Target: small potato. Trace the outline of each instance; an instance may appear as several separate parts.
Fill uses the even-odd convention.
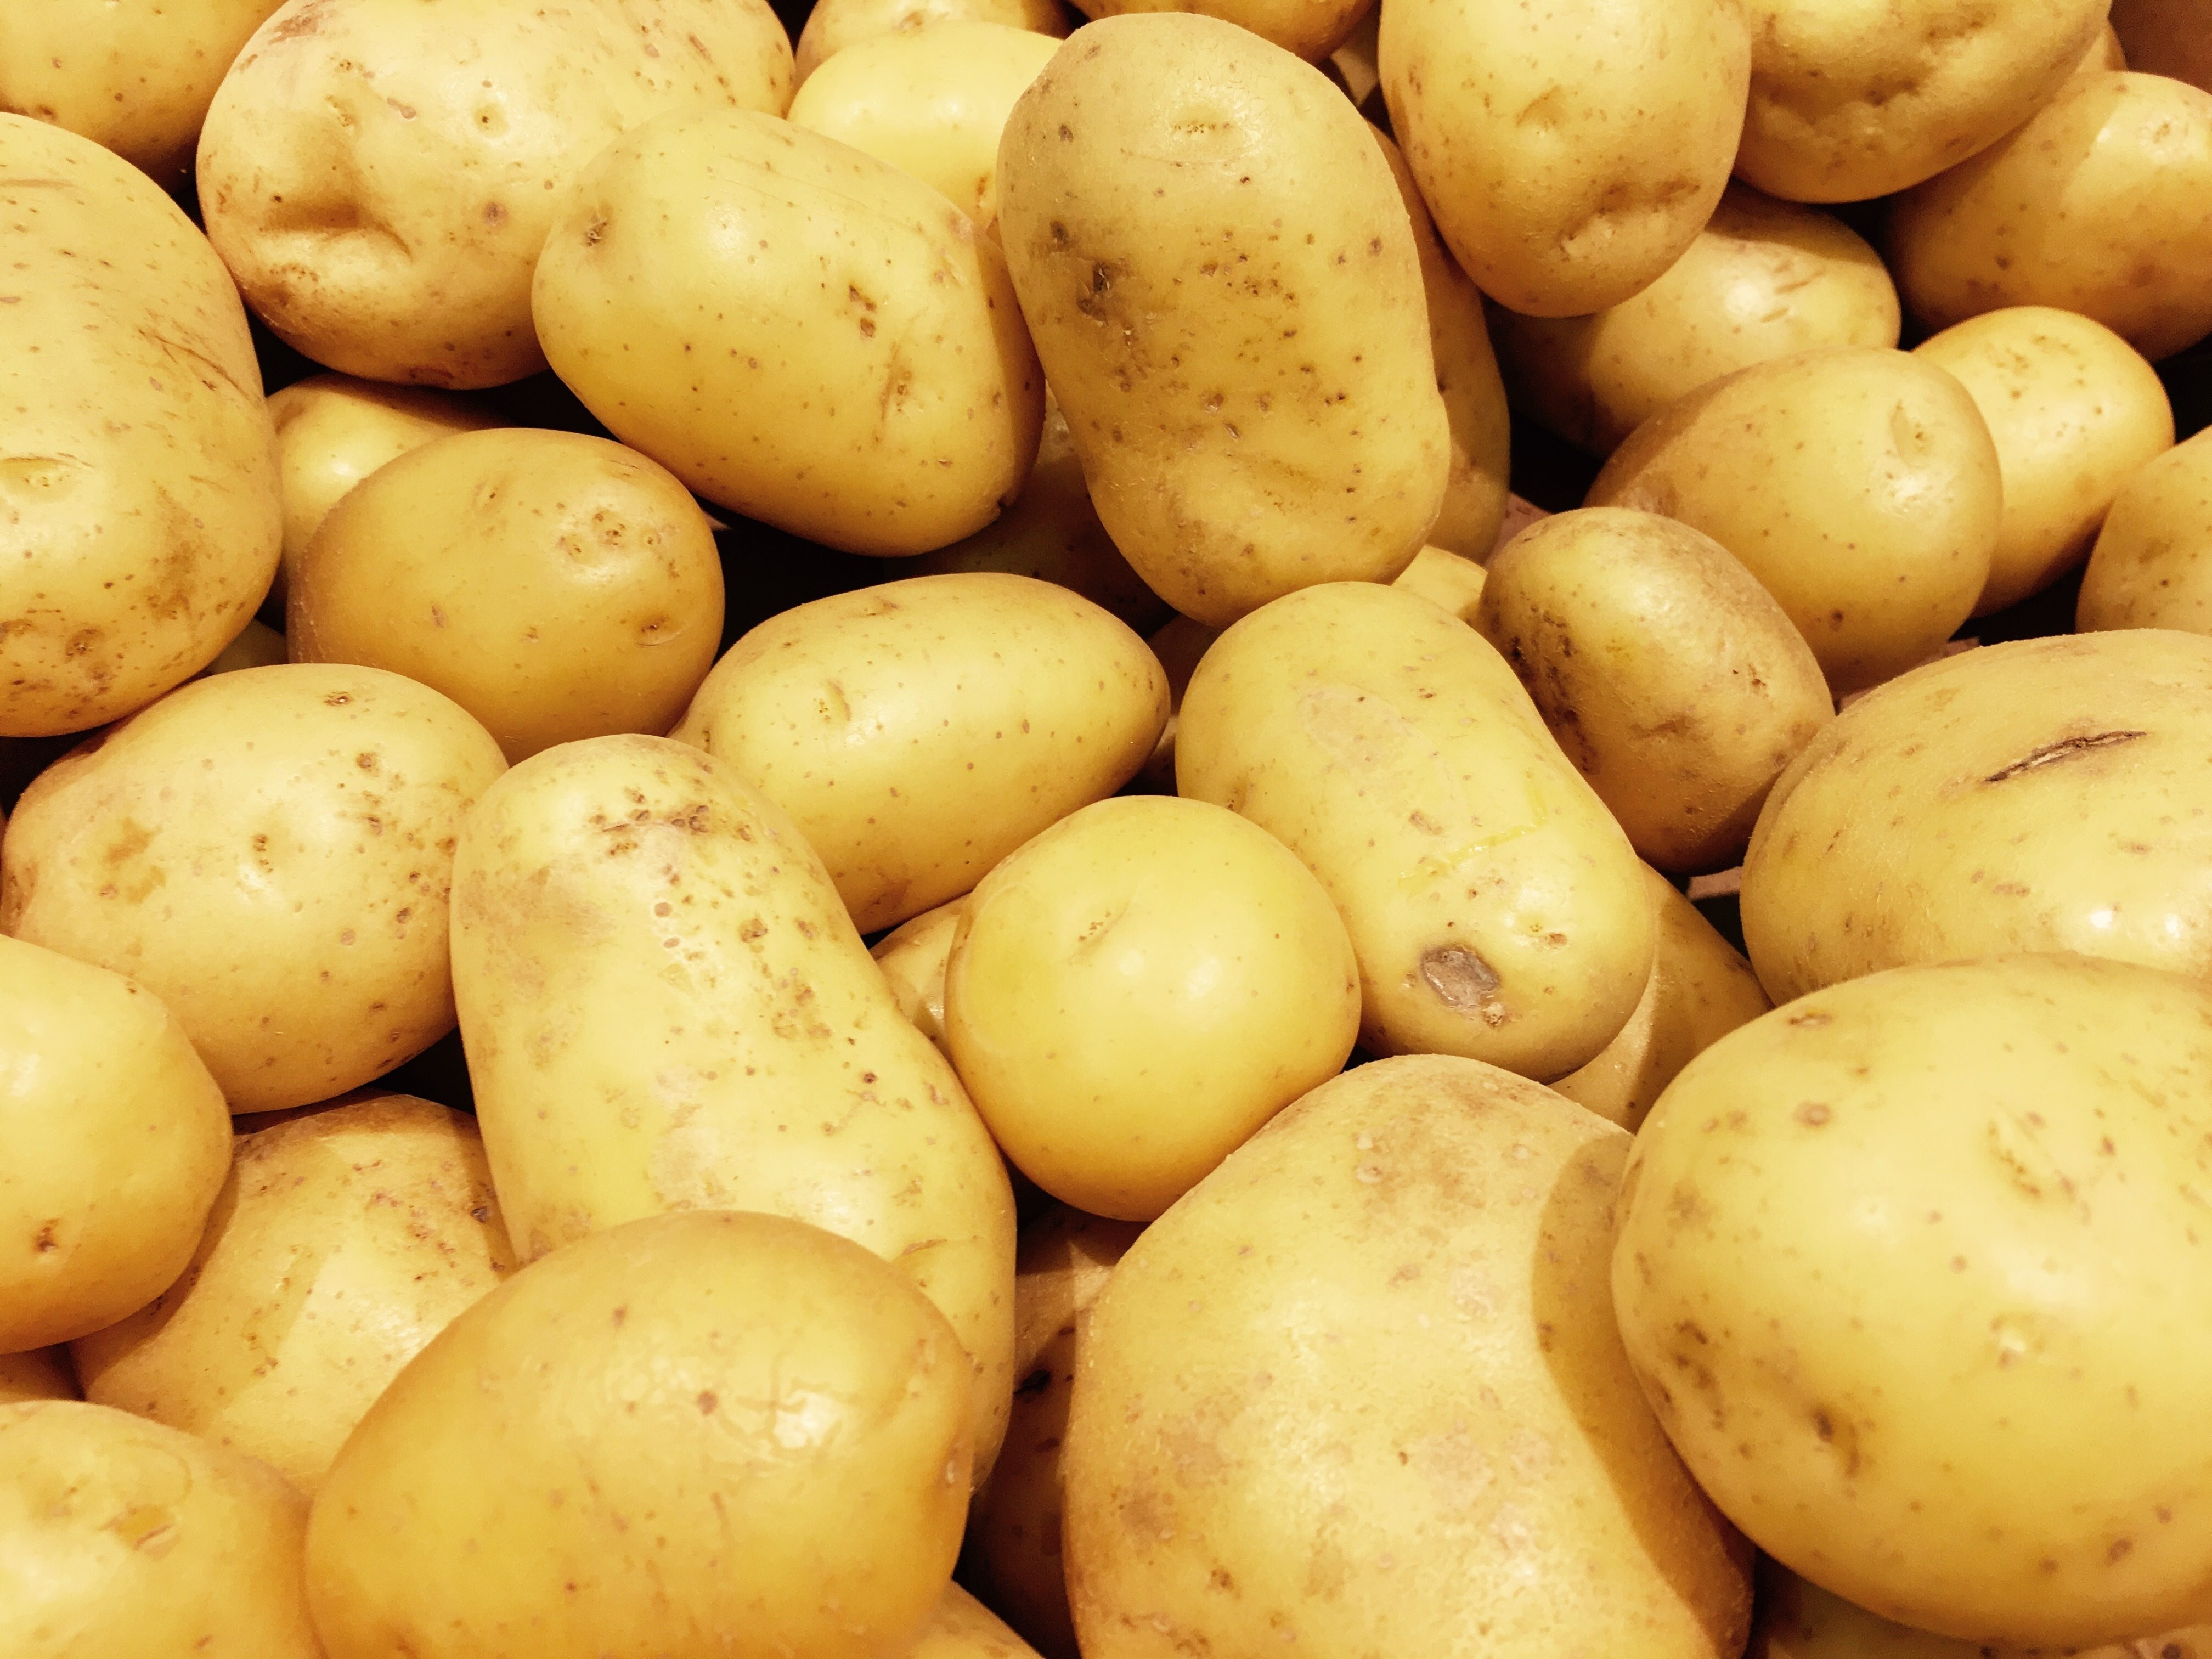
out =
[[[284,635],[255,620],[249,620],[242,630],[203,672],[204,676],[283,664],[289,660],[289,648]]]
[[[991,1610],[957,1583],[948,1583],[939,1604],[912,1646],[907,1650],[908,1659],[1037,1659],[1034,1650]]]
[[[1595,455],[1607,456],[1644,421],[1678,398],[1729,373],[1806,350],[1843,346],[1893,348],[1899,342],[1902,316],[1895,288],[1875,250],[1841,221],[1815,209],[1776,200],[1732,182],[1710,221],[1674,264],[1642,292],[1590,317],[1534,318],[1494,307],[1491,317],[1499,356],[1518,403],[1544,428]]]
[[[1486,579],[1486,568],[1470,558],[1433,546],[1425,546],[1391,586],[1427,599],[1465,622],[1473,623]]]
[[[65,1347],[53,1346],[0,1355],[0,1407],[40,1400],[79,1400],[82,1395]]]
[[[1513,667],[1556,739],[1622,825],[1639,855],[1664,872],[1688,873],[1723,868],[1738,861],[1772,781],[1834,712],[1818,662],[1780,605],[1724,547],[1684,523],[1624,508],[1589,508],[1547,517],[1522,533],[1492,559],[1474,625]]]
[[[538,267],[532,306],[538,335],[558,375],[618,438],[653,458],[707,499],[828,546],[879,556],[930,552],[982,528],[1014,497],[1036,459],[1045,389],[1001,254],[963,213],[919,179],[839,143],[769,116],[700,108],[659,121],[608,147],[566,195]]]
[[[1929,657],[1971,613],[1986,583],[2002,525],[2001,465],[1986,424],[1965,387],[1942,370],[1901,351],[1841,348],[1800,354],[1736,372],[1666,407],[1617,449],[1589,489],[1586,505],[1635,507],[1678,520],[1711,536],[1753,574],[1804,635],[1832,690],[1839,696],[1886,679]]]
[[[626,731],[663,734],[682,714],[713,664],[721,638],[725,581],[710,524],[689,493],[663,466],[623,446],[586,434],[509,428],[444,437],[391,462],[348,495],[325,522],[301,562],[288,601],[286,633],[294,661],[360,663],[404,675],[447,695],[483,724],[512,763],[558,743]]]
[[[2125,50],[2127,63],[2115,65],[2176,78],[2212,91],[2212,33],[2204,29],[2204,18],[2197,0],[2112,0],[2111,25]]]
[[[195,682],[54,763],[26,790],[0,848],[0,930],[127,975],[168,1004],[236,1113],[282,1109],[325,1099],[380,1075],[452,1030],[454,1016],[447,953],[447,895],[454,842],[465,810],[505,767],[496,743],[462,708],[426,686],[371,667],[294,665],[243,670]]]
[[[2109,21],[2076,64],[2075,74],[2127,70],[2130,67],[2124,46],[2115,27]],[[2157,70],[2153,72],[2172,74],[2172,70]],[[2189,79],[2185,75],[2176,78]]]
[[[1227,21],[1317,65],[1352,37],[1376,9],[1375,0],[1069,0],[1092,20],[1129,14],[1177,12],[1197,13]]]
[[[849,46],[883,35],[915,30],[937,21],[984,21],[1059,39],[1068,33],[1070,18],[1059,0],[817,0],[809,9],[796,48],[795,79],[802,86],[823,62]]]
[[[905,921],[873,946],[871,952],[891,991],[902,1013],[950,1059],[944,1030],[945,974],[954,938],[970,906],[968,896],[963,896]]]
[[[1954,325],[1917,347],[1914,355],[1949,372],[1972,397],[1992,434],[2002,473],[2002,520],[1990,574],[1974,613],[1978,616],[2004,609],[2068,575],[2086,559],[2107,511],[2123,485],[2174,443],[2174,421],[2166,392],[2152,367],[2112,330],[2076,313],[2022,306],[1990,312]]]
[[[2212,434],[2202,434],[2145,465],[2123,485],[2105,519],[2085,574],[2077,605],[2076,626],[2081,632],[2128,629],[2169,629],[2212,635]]]
[[[2075,76],[2018,130],[1977,156],[1899,198],[1890,210],[1888,259],[1909,310],[1930,328],[1941,329],[1996,307],[2033,305],[2075,311],[2105,325],[2154,362],[2184,349],[2212,333],[2212,93],[2160,76],[2120,72]]]
[[[1146,642],[1166,674],[1170,711],[1154,748],[1130,788],[1142,793],[1176,794],[1175,748],[1182,699],[1199,662],[1223,631],[1177,615],[1154,633]],[[1406,575],[1423,567],[1419,554],[1414,562],[1392,585],[1420,588],[1407,583]],[[1421,594],[1440,603],[1432,593]]]

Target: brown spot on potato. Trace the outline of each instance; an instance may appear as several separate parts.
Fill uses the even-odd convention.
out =
[[[1501,977],[1483,957],[1468,947],[1457,944],[1431,948],[1420,958],[1419,975],[1440,1000],[1457,1012],[1477,1013],[1492,1026],[1503,1024],[1507,1012],[1497,994],[1502,984]]]
[[[1813,1127],[1822,1127],[1830,1121],[1832,1115],[1830,1107],[1823,1102],[1806,1102],[1799,1104],[1793,1115],[1797,1122]]]
[[[2089,752],[2121,745],[2148,735],[2142,730],[2119,730],[2067,738],[2040,746],[2026,756],[1980,780],[1985,785],[2002,783],[2026,773]]]

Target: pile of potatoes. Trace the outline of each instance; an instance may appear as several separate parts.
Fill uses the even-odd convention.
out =
[[[2212,23],[2188,0],[820,0],[781,15],[764,0],[20,0],[0,20],[0,1649],[33,1659],[2208,1659],[2212,1600]]]

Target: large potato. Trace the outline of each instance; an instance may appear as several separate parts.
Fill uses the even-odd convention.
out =
[[[1023,95],[1007,125],[1000,158],[1000,231],[1018,291],[1104,526],[1141,577],[1182,613],[1220,626],[1285,592],[1332,579],[1387,580],[1406,566],[1438,514],[1451,464],[1451,429],[1438,383],[1415,239],[1386,161],[1367,125],[1321,73],[1247,32],[1209,16],[1151,13],[1107,19],[1084,29]]]
[[[574,0],[557,7],[520,6],[496,0],[287,0],[248,40],[210,107],[198,155],[198,195],[210,236],[253,308],[283,340],[320,364],[371,379],[460,387],[500,386],[545,367],[531,319],[531,275],[556,211],[559,190],[611,140],[661,112],[696,103],[781,113],[791,94],[789,40],[765,0]]]
[[[2159,76],[2113,72],[2075,76],[2018,130],[1978,155],[1899,198],[1891,211],[1887,239],[1890,264],[1909,310],[1936,329],[2002,307],[2039,305],[2077,312],[2104,324],[2153,361],[2179,351],[2212,333],[2212,93]]]
[[[1802,997],[1721,1039],[1678,1075],[1642,1127],[1623,1183],[1613,1291],[1629,1358],[1676,1447],[1708,1494],[1763,1549],[1815,1583],[1887,1618],[1972,1641],[2049,1645],[2118,1641],[2212,1616],[2212,1431],[2197,1381],[2212,1364],[2212,1327],[2202,1319],[2204,1184],[2212,1170],[2212,986],[2131,964],[2050,954],[1901,969]]]
[[[2127,55],[2123,66],[2177,78],[2212,91],[2212,32],[2204,29],[2204,17],[2196,0],[2112,0],[2112,25]]]
[[[2100,529],[2083,579],[2077,605],[2076,626],[2082,631],[2154,627],[2212,635],[2212,434],[2202,434],[2142,467],[2121,487]]]
[[[0,305],[0,407],[7,410],[0,490],[0,736],[45,736],[84,730],[131,713],[204,667],[254,613],[277,565],[282,531],[275,441],[245,313],[222,265],[192,223],[143,174],[86,139],[36,121],[0,113],[0,229],[9,246],[5,305]]]
[[[1745,939],[1764,986],[1778,1004],[1833,982],[1905,963],[2021,951],[2075,951],[2212,977],[2212,779],[2203,769],[2204,732],[2212,726],[2212,639],[2176,632],[2135,631],[2027,641],[1971,651],[1921,669],[1856,703],[1818,735],[1775,785],[1747,852],[1741,901]]]
[[[818,0],[810,6],[795,50],[795,77],[802,86],[821,64],[847,47],[884,34],[912,31],[940,21],[977,21],[993,22],[1059,39],[1068,33],[1070,18],[1059,0]]]
[[[1630,1137],[1536,1085],[1463,1059],[1423,1055],[1370,1064],[1313,1091],[1231,1158],[1123,1255],[1083,1330],[1064,1458],[1067,1583],[1085,1659],[1161,1659],[1194,1653],[1420,1654],[1443,1659],[1558,1659],[1569,1655],[1731,1659],[1741,1651],[1750,1609],[1747,1553],[1684,1473],[1638,1393],[1614,1328],[1606,1285],[1614,1188]]]
[[[1378,70],[1395,133],[1445,242],[1480,289],[1512,310],[1539,316],[1579,316],[1622,302],[1660,276],[1692,242],[1723,196],[1742,127],[1752,58],[1741,8],[1733,0],[1394,0],[1382,10]]]
[[[463,709],[427,687],[374,668],[290,664],[226,673],[188,685],[54,763],[25,792],[0,849],[0,930],[127,975],[167,1003],[237,1113],[285,1109],[325,1099],[377,1077],[451,1030],[455,1018],[447,955],[448,872],[464,812],[505,766],[496,744]]]
[[[780,1216],[704,1212],[648,1218],[572,1243],[524,1269],[455,1320],[398,1375],[349,1441],[315,1501],[307,1540],[307,1597],[330,1659],[526,1655],[534,1659],[601,1659],[611,1653],[876,1659],[904,1652],[944,1593],[958,1545],[971,1453],[965,1356],[943,1318],[905,1276],[848,1241]]]
[[[1987,426],[1966,388],[1944,371],[1901,351],[1839,348],[1800,354],[1741,370],[1683,398],[1646,422],[1615,452],[1588,492],[1587,505],[1637,507],[1686,522],[1727,548],[1771,593],[1810,646],[1832,690],[1840,696],[1882,681],[1928,658],[1968,617],[1985,586],[2002,526],[2001,464]]]

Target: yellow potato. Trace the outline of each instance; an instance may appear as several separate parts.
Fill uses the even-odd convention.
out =
[[[208,665],[254,612],[277,565],[281,529],[275,444],[247,323],[229,277],[198,230],[144,175],[88,140],[42,123],[0,113],[0,224],[10,252],[0,319],[0,404],[9,410],[0,485],[0,737],[46,736],[82,731],[132,713]]]
[[[1312,63],[1320,64],[1355,35],[1364,21],[1376,9],[1375,0],[1069,0],[1092,20],[1136,13],[1195,12],[1224,21]]]
[[[873,946],[871,954],[881,969],[902,1013],[950,1058],[944,1031],[945,971],[955,934],[969,908],[969,898],[963,896],[907,921]]]
[[[2086,569],[2077,605],[2076,627],[2081,631],[2155,627],[2212,635],[2212,434],[2202,434],[2145,465],[2123,484],[2106,518]]]
[[[2197,1382],[2212,1364],[2212,1329],[2199,1316],[2204,1146],[2212,1139],[2212,986],[2131,964],[2050,954],[1904,968],[1806,995],[1720,1039],[1675,1078],[1639,1131],[1622,1186],[1612,1288],[1627,1355],[1675,1446],[1712,1500],[1770,1555],[1881,1617],[1976,1643],[2094,1645],[2205,1619],[2212,1514],[2212,1431]]]
[[[283,664],[289,659],[285,635],[254,619],[250,619],[239,634],[202,672],[204,676]]]
[[[1991,572],[1974,614],[2002,610],[2069,574],[2085,560],[2112,501],[2124,484],[2174,442],[2174,421],[2167,395],[2154,368],[2118,336],[2088,317],[2043,307],[2019,307],[1987,313],[1953,326],[1918,346],[1914,355],[1951,373],[1974,398],[1996,444],[2002,474],[2002,519]]]
[[[1138,770],[1159,736],[1169,705],[1164,676],[1139,639],[1098,607],[1063,588],[1025,577],[970,572],[922,577],[831,597],[781,613],[748,634],[717,664],[672,736],[714,754],[739,778],[789,813],[826,866],[858,927],[867,933],[902,921],[969,890],[1005,855],[1079,806],[1112,794]]]
[[[2212,977],[2212,787],[2200,763],[2203,732],[2212,726],[2212,639],[2179,632],[2144,631],[2030,640],[1967,652],[1917,671],[1855,703],[1817,736],[1774,787],[1747,855],[1741,902],[1745,939],[1765,988],[1778,1004],[1840,981],[1901,964],[2022,951],[2072,951]]]
[[[819,0],[809,9],[796,48],[796,79],[802,86],[821,64],[852,45],[885,34],[909,31],[939,21],[981,21],[1012,27],[1056,39],[1066,36],[1070,19],[1059,0]]]
[[[1589,491],[1586,505],[1634,507],[1679,520],[1715,539],[1753,573],[1803,635],[1833,691],[1839,696],[1876,684],[1928,658],[1969,617],[1986,583],[2002,524],[2001,465],[1986,424],[1964,386],[1945,372],[1903,351],[1840,348],[1799,354],[1736,372],[1666,407],[1617,449]]]
[[[531,322],[531,277],[566,185],[611,140],[661,112],[692,105],[781,112],[789,100],[793,64],[787,33],[764,0],[670,0],[646,8],[624,0],[574,0],[559,7],[522,7],[493,0],[287,0],[248,40],[210,106],[198,154],[198,197],[210,237],[252,307],[282,339],[314,361],[352,375],[440,386],[483,387],[516,380],[546,366]]]
[[[1491,314],[1498,355],[1521,406],[1544,428],[1594,454],[1608,455],[1646,418],[1713,380],[1755,364],[1824,346],[1895,347],[1902,322],[1896,289],[1875,250],[1842,222],[1818,210],[1766,197],[1740,183],[1731,183],[1708,224],[1668,270],[1638,295],[1590,316],[1537,319],[1494,307]]]
[[[965,1358],[945,1322],[905,1277],[848,1241],[781,1216],[701,1212],[647,1218],[573,1243],[531,1265],[461,1315],[399,1374],[349,1441],[315,1500],[307,1538],[307,1599],[331,1659],[385,1655],[531,1655],[532,1659],[600,1659],[611,1653],[777,1653],[860,1659],[903,1653],[943,1595],[958,1546],[971,1452]]]
[[[908,1659],[1036,1659],[1035,1651],[1000,1619],[957,1583],[948,1583],[942,1598],[908,1653]]]
[[[831,1228],[893,1262],[942,1309],[970,1356],[971,1436],[981,1474],[1004,1432],[1011,1382],[1012,1203],[1003,1164],[949,1063],[902,1016],[817,859],[788,817],[741,781],[737,769],[666,738],[615,736],[561,746],[524,763],[489,793],[465,826],[454,871],[453,972],[477,1109],[505,1221],[524,1259],[638,1217],[692,1208],[766,1210]]]
[[[2109,20],[2077,63],[2074,73],[2077,74],[2124,70],[2130,68],[2124,47],[2115,27]],[[2160,70],[2155,72],[2172,74],[2172,70]],[[2191,78],[2184,75],[2177,78]]]
[[[1899,198],[1889,216],[1888,260],[1909,310],[1929,327],[1939,329],[1997,307],[2035,305],[2075,311],[2105,325],[2152,361],[2179,352],[2212,333],[2212,93],[2160,76],[2118,72],[2077,76],[2015,131],[1980,155]]]
[[[2212,91],[2212,33],[2203,28],[2204,17],[2195,0],[2112,0],[2111,25],[2127,52],[2127,67],[2176,78]]]
[[[1686,524],[1632,509],[1598,507],[1552,515],[1532,526],[1492,557],[1473,625],[1512,665],[1560,746],[1618,819],[1639,855],[1664,871],[1694,873],[1737,863],[1772,781],[1834,712],[1818,662],[1780,605],[1724,547]]]
[[[1428,599],[1465,622],[1473,623],[1486,580],[1486,568],[1474,560],[1431,545],[1422,548],[1413,562],[1394,581],[1391,586]]]
[[[0,930],[127,975],[167,1003],[236,1112],[280,1109],[325,1099],[378,1077],[452,1030],[454,1014],[447,954],[448,871],[463,813],[505,766],[494,740],[459,708],[428,688],[374,668],[298,665],[243,670],[192,683],[49,767],[23,795],[0,850]]]
[[[0,1117],[7,1124],[7,1154],[0,1168],[0,1355],[46,1347],[97,1329],[151,1300],[184,1273],[222,1183],[230,1157],[230,1122],[222,1094],[171,1012],[153,995],[118,975],[12,939],[0,939],[0,1060],[5,1060]]]
[[[82,1395],[65,1347],[53,1346],[0,1355],[0,1407],[40,1400],[78,1400]]]
[[[1723,196],[1742,125],[1753,55],[1739,5],[1697,0],[1395,0],[1382,11],[1378,70],[1395,131],[1443,240],[1478,286],[1504,306],[1535,316],[1579,316],[1620,303],[1662,276],[1692,242]]]
[[[13,1651],[33,1659],[153,1659],[153,1656],[252,1656],[254,1659],[325,1659],[303,1596],[301,1566],[306,1501],[272,1469],[195,1437],[105,1407],[67,1401],[0,1405],[0,1620]]]
[[[230,1182],[185,1275],[132,1316],[78,1340],[70,1349],[88,1399],[173,1425],[262,1460],[312,1495],[350,1431],[404,1364],[454,1317],[514,1268],[475,1123],[466,1115],[406,1095],[375,1093],[240,1135]]]
[[[710,524],[689,493],[666,469],[632,450],[593,436],[540,429],[509,428],[443,437],[389,463],[338,503],[302,558],[289,597],[286,634],[294,661],[361,663],[405,675],[447,696],[482,722],[513,763],[561,742],[621,732],[665,732],[681,714],[708,671],[720,643],[725,581]]]
[[[1135,793],[1172,794],[1176,793],[1175,746],[1182,699],[1199,661],[1222,631],[1177,614],[1151,636],[1146,642],[1166,674],[1170,711],[1152,754],[1127,788]],[[1392,585],[1406,586],[1441,605],[1443,601],[1435,592],[1423,592],[1420,586],[1434,566],[1424,566],[1422,556],[1431,550],[1425,548]]]
[[[1472,629],[1423,598],[1376,585],[1344,582],[1279,599],[1223,635],[1199,665],[1180,710],[1176,762],[1181,793],[1232,808],[1281,841],[1316,873],[1347,925],[1359,967],[1364,1005],[1360,1042],[1370,1053],[1459,1053],[1546,1080],[1589,1061],[1626,1024],[1650,975],[1655,929],[1642,869],[1620,828],[1559,749],[1508,665]]]
[[[1388,580],[1407,564],[1438,514],[1452,463],[1449,418],[1440,392],[1414,234],[1372,131],[1317,70],[1257,37],[1211,16],[1147,12],[1090,25],[1024,94],[1007,125],[1000,157],[1000,231],[1017,289],[1073,437],[1101,522],[1145,581],[1182,613],[1220,626],[1284,592],[1332,579]]]
[[[1630,1137],[1538,1086],[1464,1059],[1419,1055],[1368,1064],[1313,1091],[1239,1151],[1131,1247],[1088,1315],[1064,1455],[1067,1586],[1085,1659],[1161,1659],[1194,1652],[1422,1654],[1442,1659],[1559,1659],[1570,1655],[1729,1659],[1741,1651],[1750,1610],[1747,1552],[1691,1483],[1639,1395],[1615,1332],[1606,1285],[1615,1184]]]

